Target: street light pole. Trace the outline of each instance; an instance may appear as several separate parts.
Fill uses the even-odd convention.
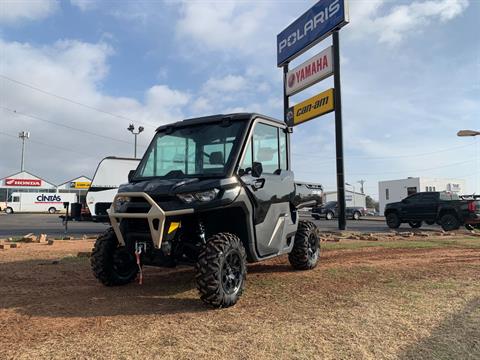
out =
[[[480,131],[470,130],[461,130],[457,132],[457,136],[462,137],[467,137],[476,136],[480,135]],[[475,182],[477,187],[478,185],[478,171],[479,167],[478,163],[479,155],[478,145],[478,141],[475,142],[476,154],[476,158],[475,160],[477,173],[476,171],[475,176],[476,180]]]
[[[135,132],[135,126],[132,124],[131,123],[127,129],[129,131],[134,135],[134,157],[136,160],[137,156],[137,135],[144,131],[144,127],[141,126],[139,127],[137,132]]]
[[[30,138],[30,133],[26,131],[23,131],[18,134],[19,138],[22,139],[22,144],[21,163],[21,170],[23,173],[24,169],[25,151],[25,140]]]

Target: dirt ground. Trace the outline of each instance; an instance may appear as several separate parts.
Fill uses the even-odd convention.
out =
[[[480,237],[457,236],[453,238],[414,238],[384,241],[343,240],[337,243],[325,243],[320,265],[315,269],[307,272],[293,271],[284,257],[249,266],[246,291],[237,305],[233,308],[214,310],[205,307],[197,297],[192,268],[165,269],[145,268],[145,285],[133,283],[124,287],[108,288],[99,284],[90,273],[88,257],[76,257],[79,251],[90,251],[93,241],[57,241],[52,245],[24,244],[18,249],[0,250],[0,358],[31,359],[53,358],[98,359],[116,358],[185,359],[221,358],[244,359],[480,359]]]

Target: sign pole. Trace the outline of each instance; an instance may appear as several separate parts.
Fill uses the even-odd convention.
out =
[[[345,187],[344,166],[343,143],[342,109],[341,100],[340,62],[339,39],[339,31],[335,30],[332,35],[333,45],[334,77],[335,121],[336,145],[336,157],[337,179],[337,199],[339,208],[338,221],[338,227],[341,231],[346,229],[346,218]]]
[[[283,65],[283,88],[284,108],[284,120],[287,124],[287,114],[289,110],[289,98],[286,92],[286,86],[288,69],[289,68],[288,63],[287,63]]]

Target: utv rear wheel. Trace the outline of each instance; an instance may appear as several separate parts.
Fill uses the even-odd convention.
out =
[[[401,224],[401,222],[398,215],[395,213],[389,213],[386,217],[386,222],[389,228],[393,229],[397,229]]]
[[[306,270],[313,269],[317,264],[320,254],[320,240],[318,236],[316,227],[311,221],[300,221],[298,227],[295,237],[293,249],[289,255],[289,261],[293,268],[300,270]]]
[[[440,222],[441,226],[444,231],[448,231],[457,230],[460,226],[460,224],[458,220],[455,215],[451,214],[446,214],[441,217]]]
[[[199,255],[195,270],[197,286],[202,301],[214,307],[221,308],[232,306],[236,303],[242,294],[244,289],[247,269],[246,268],[246,253],[243,245],[240,239],[235,235],[227,233],[218,233],[207,240]]]
[[[97,239],[91,257],[91,267],[95,277],[106,286],[124,285],[133,281],[137,277],[138,269],[133,252],[128,251],[125,246],[120,246],[113,229],[109,229]]]

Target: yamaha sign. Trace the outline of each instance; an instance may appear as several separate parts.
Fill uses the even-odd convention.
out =
[[[295,57],[304,52],[328,36],[334,30],[340,28],[348,23],[348,12],[343,0],[321,0],[306,12],[279,34],[277,36],[277,66],[281,67]]]

